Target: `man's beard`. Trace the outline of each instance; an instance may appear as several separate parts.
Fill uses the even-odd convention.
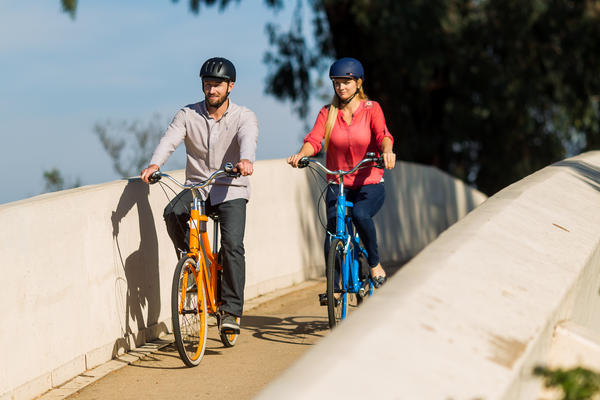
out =
[[[227,93],[217,98],[218,99],[206,97],[206,102],[207,102],[209,106],[217,108],[221,106],[227,99],[228,95],[228,93]]]

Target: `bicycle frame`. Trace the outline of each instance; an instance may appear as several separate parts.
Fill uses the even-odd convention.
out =
[[[193,273],[197,281],[198,274],[201,274],[206,285],[207,303],[208,312],[212,314],[217,312],[219,304],[216,291],[217,285],[218,271],[223,269],[218,260],[218,222],[214,220],[213,247],[211,249],[207,231],[205,228],[208,222],[209,217],[205,214],[205,204],[203,200],[200,200],[196,188],[192,188],[193,198],[194,198],[192,208],[190,211],[190,222],[189,245],[190,249],[188,256],[193,258],[196,262],[196,269]]]
[[[195,185],[186,185],[182,184],[168,174],[160,173],[156,173],[152,176],[156,181],[162,177],[166,177],[180,187],[190,189],[193,196],[192,206],[190,211],[189,228],[189,251],[187,255],[195,260],[196,268],[192,271],[195,281],[198,281],[198,276],[201,276],[206,285],[207,307],[207,311],[211,314],[216,314],[220,305],[220,301],[217,290],[218,286],[218,271],[222,271],[222,267],[219,263],[218,256],[218,238],[219,224],[217,220],[214,221],[213,244],[211,248],[206,227],[209,219],[205,211],[205,202],[201,198],[199,194],[198,189],[208,185],[219,176],[225,174],[239,176],[233,172],[233,164],[227,163],[224,169],[215,172],[203,183]],[[185,289],[182,297],[180,309],[183,309],[183,300],[185,296]]]
[[[189,220],[189,250],[184,256],[180,258],[175,268],[172,284],[171,301],[171,314],[175,344],[180,355],[185,364],[190,367],[198,365],[204,354],[206,348],[207,330],[207,315],[212,315],[217,319],[221,340],[226,347],[234,346],[239,335],[239,329],[222,329],[220,322],[222,317],[218,310],[221,305],[221,297],[220,283],[222,267],[219,262],[218,255],[218,242],[219,222],[218,217],[214,218],[213,247],[211,248],[207,231],[208,217],[206,213],[206,204],[201,198],[199,189],[208,186],[217,177],[221,175],[236,177],[241,175],[235,171],[232,163],[226,163],[223,169],[215,172],[205,181],[198,184],[186,185],[182,184],[167,174],[156,172],[151,175],[151,184],[157,181],[162,177],[166,177],[182,188],[191,190],[193,199]],[[237,325],[241,317],[236,317]]]
[[[359,257],[362,252],[366,258],[368,253],[360,244],[358,234],[355,234],[350,214],[347,210],[353,208],[354,204],[346,199],[344,191],[343,175],[339,175],[339,192],[337,196],[336,211],[336,231],[334,235],[330,235],[330,241],[340,239],[346,243],[344,249],[344,256],[341,273],[343,287],[340,290],[347,293],[358,293],[363,287],[360,280],[359,273]],[[345,318],[347,310],[346,303],[342,309],[342,319]],[[369,285],[368,295],[372,295],[372,285]],[[343,295],[343,301],[347,302],[347,297]]]
[[[339,191],[337,195],[336,208],[336,230],[334,234],[329,233],[331,243],[338,239],[345,243],[343,260],[341,267],[341,278],[342,287],[338,289],[343,293],[355,293],[361,296],[372,294],[373,286],[370,276],[366,281],[361,281],[359,275],[359,257],[361,253],[367,258],[367,252],[360,244],[358,234],[354,233],[354,230],[350,214],[347,210],[353,208],[354,204],[346,199],[344,191],[344,176],[352,173],[361,168],[367,167],[366,163],[376,162],[377,166],[381,166],[382,160],[380,157],[375,157],[375,153],[367,153],[365,158],[358,163],[355,167],[348,171],[340,170],[336,171],[332,171],[323,166],[320,162],[306,158],[301,159],[297,166],[301,168],[308,166],[309,163],[313,163],[326,173],[332,175],[336,175],[339,179]],[[347,296],[342,295],[342,313],[341,318],[344,319],[347,311]],[[366,285],[368,288],[368,292],[364,293]]]

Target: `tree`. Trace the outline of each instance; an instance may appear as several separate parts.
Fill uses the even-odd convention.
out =
[[[147,164],[164,131],[164,126],[159,115],[155,114],[145,125],[136,120],[132,122],[124,121],[117,122],[107,121],[104,123],[96,123],[94,127],[94,132],[98,137],[103,147],[111,159],[113,168],[120,176],[124,178],[138,175],[139,173]]]
[[[43,172],[43,178],[45,182],[43,193],[58,191],[65,189],[75,188],[81,186],[81,183],[79,179],[72,183],[65,184],[65,180],[61,173],[56,167]]]
[[[278,98],[292,101],[299,116],[306,116],[309,99],[332,57],[352,56],[362,61],[366,72],[365,87],[369,96],[381,103],[389,127],[395,138],[395,150],[399,158],[437,166],[491,194],[534,171],[564,157],[599,145],[600,39],[600,0],[538,0],[530,2],[515,0],[297,0],[295,16],[289,31],[282,31],[272,23],[267,28],[272,48],[264,57],[270,69],[266,91]],[[314,45],[310,45],[303,31],[302,7],[310,6],[315,17],[312,22]],[[217,4],[223,11],[231,0],[190,0],[190,11],[199,14],[201,5],[210,6]],[[283,7],[282,1],[267,0],[266,5],[273,8]]]
[[[138,121],[128,122],[128,121],[96,123],[94,127],[94,132],[98,137],[104,149],[111,160],[113,168],[121,177],[125,178],[138,175],[141,170],[146,166],[152,153],[164,131],[163,124],[159,115],[155,114],[145,125]],[[62,173],[56,167],[43,172],[43,177],[45,184],[43,193],[57,191],[82,186],[79,177],[73,183],[66,183]]]

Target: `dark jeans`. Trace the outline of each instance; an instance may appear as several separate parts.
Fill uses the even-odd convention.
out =
[[[385,196],[385,189],[383,183],[364,185],[356,189],[343,188],[346,196],[346,200],[353,203],[352,212],[352,221],[368,254],[368,264],[372,267],[376,266],[380,260],[378,252],[376,229],[372,219],[381,208],[384,202]],[[327,223],[327,230],[332,233],[335,233],[336,227],[336,209],[337,195],[339,191],[339,185],[335,184],[330,184],[327,190],[326,199]],[[325,241],[325,255],[326,259],[329,249],[329,236],[327,235]]]
[[[245,277],[245,252],[243,243],[246,215],[246,199],[235,199],[215,205],[210,205],[210,200],[206,200],[206,215],[217,214],[219,219],[221,238],[221,249],[223,265],[223,272],[221,286],[221,294],[222,304],[219,309],[239,317],[243,312]],[[169,235],[174,244],[178,256],[181,251],[189,252],[189,229],[188,225],[190,205],[193,200],[191,191],[187,189],[179,193],[166,207],[163,214]]]

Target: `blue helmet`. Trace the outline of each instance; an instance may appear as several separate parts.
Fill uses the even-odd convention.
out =
[[[346,57],[338,60],[333,63],[330,68],[329,73],[329,78],[347,78],[364,79],[364,70],[362,64],[357,60],[353,58]]]

